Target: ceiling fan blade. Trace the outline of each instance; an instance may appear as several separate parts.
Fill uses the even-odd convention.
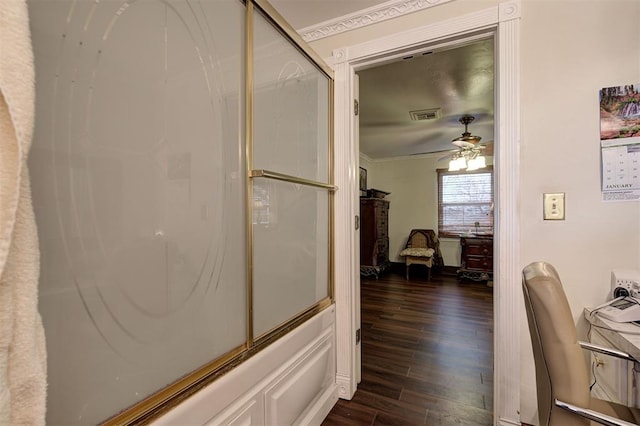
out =
[[[493,156],[494,154],[494,145],[493,141],[489,141],[483,145],[486,147],[484,154],[485,155],[489,156]]]
[[[447,158],[451,157],[454,153],[459,151],[457,150],[439,150],[437,151],[430,151],[418,152],[409,154],[409,155],[414,156],[427,154],[448,153],[450,153],[440,158],[436,161],[440,161]]]
[[[447,152],[448,154],[438,158],[437,161],[442,161],[444,160],[453,158],[455,154],[459,152],[459,150],[449,150],[447,151],[438,151],[441,152]]]

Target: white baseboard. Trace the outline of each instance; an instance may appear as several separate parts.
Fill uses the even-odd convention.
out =
[[[507,419],[500,418],[502,419],[498,419],[497,425],[500,426],[512,426],[516,425],[517,426],[521,426],[521,423],[522,422],[513,420]]]

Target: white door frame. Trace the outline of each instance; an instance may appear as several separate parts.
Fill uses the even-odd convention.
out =
[[[483,33],[493,32],[495,36],[496,113],[495,122],[495,208],[494,331],[494,423],[498,425],[519,425],[520,393],[520,343],[521,279],[518,201],[519,193],[520,97],[520,29],[521,7],[519,0],[513,0],[476,12],[363,43],[334,50],[331,61],[335,72],[335,141],[335,167],[334,182],[340,188],[335,197],[335,280],[337,364],[337,381],[340,398],[350,399],[355,392],[359,375],[358,346],[355,338],[359,323],[359,267],[354,253],[359,244],[358,235],[354,225],[355,217],[359,212],[358,169],[359,157],[353,113],[355,71],[374,64],[381,64],[412,51],[443,43],[455,44]]]

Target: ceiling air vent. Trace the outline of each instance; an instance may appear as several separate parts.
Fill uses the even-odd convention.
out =
[[[412,111],[409,112],[411,120],[415,121],[434,120],[440,118],[440,111],[439,107],[434,109],[428,109]]]

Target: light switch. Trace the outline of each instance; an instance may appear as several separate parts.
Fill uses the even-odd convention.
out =
[[[544,196],[543,208],[544,216],[544,220],[565,220],[565,193],[545,193]]]

